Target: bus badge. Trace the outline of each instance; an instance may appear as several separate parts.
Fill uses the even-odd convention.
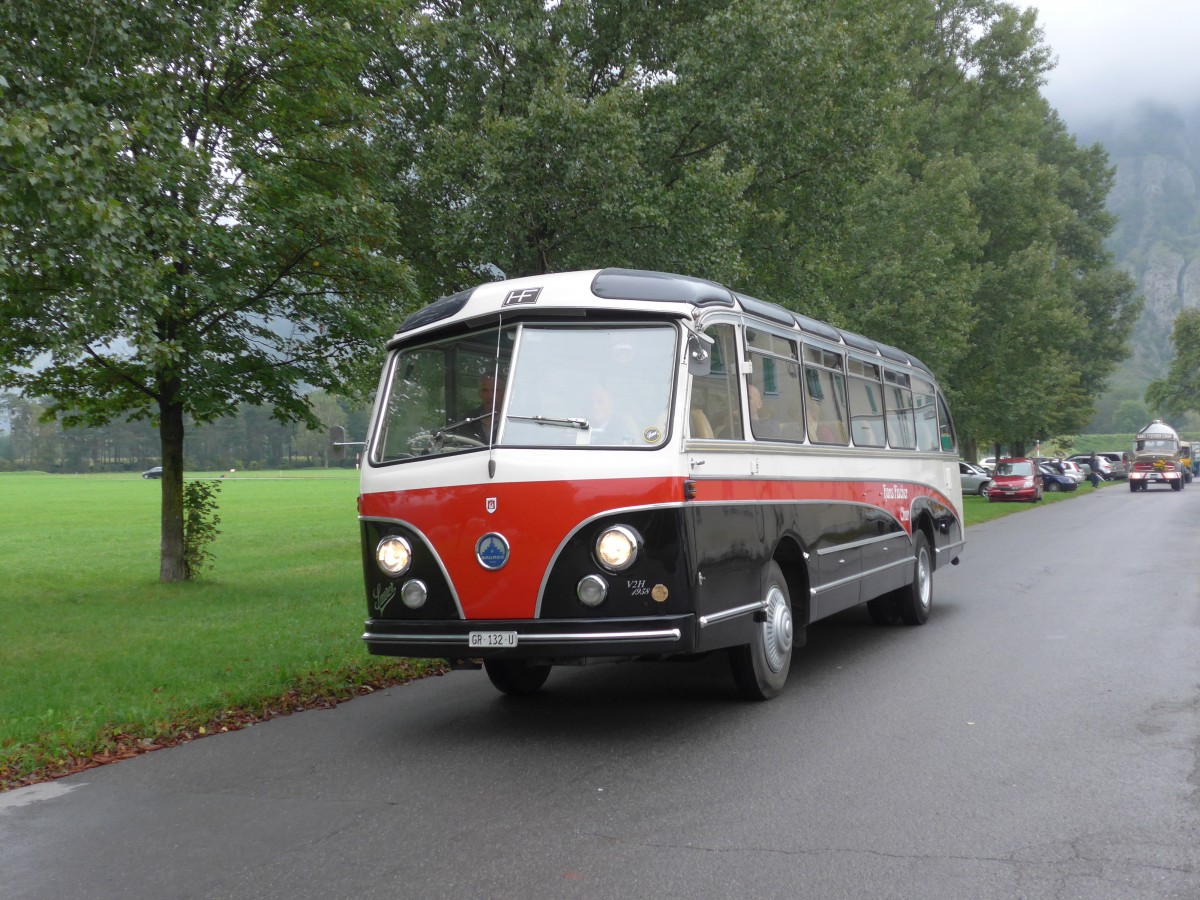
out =
[[[510,549],[507,541],[502,535],[493,532],[484,535],[477,540],[475,547],[477,561],[486,569],[493,571],[500,569],[507,563],[510,555]]]
[[[494,514],[498,507],[497,497],[487,497],[485,503],[486,511],[490,514]]]

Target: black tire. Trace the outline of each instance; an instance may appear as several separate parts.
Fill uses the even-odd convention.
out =
[[[1138,492],[1138,486],[1136,482],[1130,481],[1129,486],[1130,492]]]
[[[893,594],[896,613],[904,624],[911,626],[923,625],[928,619],[931,611],[933,590],[933,568],[932,557],[927,537],[923,531],[915,530],[913,544],[915,564],[913,582]]]
[[[535,693],[545,684],[552,667],[547,664],[529,664],[519,660],[484,659],[484,669],[489,679],[496,688],[507,695],[523,696]]]
[[[764,596],[768,606],[760,613],[762,620],[756,623],[754,640],[749,644],[730,648],[729,655],[733,677],[742,696],[751,701],[765,701],[779,694],[785,685],[790,666],[794,641],[794,631],[789,590],[778,563],[772,561],[768,567]]]
[[[981,483],[977,491],[978,495],[982,497],[986,497],[989,486],[990,488],[991,481]]]
[[[1062,486],[1057,482],[1049,482],[1049,484],[1047,489],[1051,492],[1058,492],[1062,490]]]

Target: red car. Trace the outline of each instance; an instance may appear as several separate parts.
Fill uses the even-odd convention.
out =
[[[1002,458],[997,461],[992,475],[993,479],[987,494],[989,502],[1007,500],[1037,502],[1041,500],[1043,495],[1043,485],[1035,462],[1026,458]]]

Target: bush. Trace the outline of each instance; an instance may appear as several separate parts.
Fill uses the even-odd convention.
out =
[[[189,581],[213,563],[208,547],[220,532],[218,528],[221,519],[217,514],[217,497],[221,488],[220,481],[194,480],[185,482],[183,488],[184,528],[184,558],[185,576]]]

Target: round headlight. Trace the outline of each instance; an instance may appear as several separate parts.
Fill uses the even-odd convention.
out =
[[[411,609],[417,609],[424,605],[427,598],[427,589],[425,584],[419,579],[411,579],[404,584],[401,590],[401,598],[404,605]]]
[[[605,530],[598,538],[595,545],[595,556],[600,565],[612,572],[620,572],[630,567],[636,560],[641,544],[640,536],[633,529],[626,526],[614,526]]]
[[[577,585],[577,596],[581,603],[589,607],[595,607],[599,605],[605,600],[607,593],[607,586],[603,578],[597,575],[590,574],[583,577]]]
[[[387,575],[394,577],[404,574],[408,569],[411,563],[411,547],[405,538],[394,535],[383,537],[377,546],[376,557],[379,568]]]

